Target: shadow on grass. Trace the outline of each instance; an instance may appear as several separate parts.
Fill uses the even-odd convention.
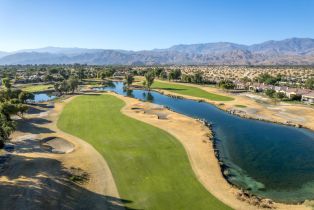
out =
[[[103,95],[99,93],[95,93],[91,92],[92,93],[86,93],[80,95],[82,96],[99,96]]]
[[[0,182],[0,194],[1,200],[0,205],[0,209],[66,209],[70,210],[83,209],[109,209],[118,210],[126,209],[130,210],[133,208],[123,207],[123,205],[132,203],[132,201],[109,196],[105,196],[88,190],[75,183],[71,182],[68,177],[69,176],[62,165],[60,161],[48,158],[36,158],[13,155],[7,168],[1,173],[1,177],[6,177],[7,180]]]
[[[188,89],[180,88],[161,88],[157,87],[156,89],[166,90],[173,91],[183,91]]]

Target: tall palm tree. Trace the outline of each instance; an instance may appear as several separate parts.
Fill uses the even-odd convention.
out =
[[[126,87],[127,88],[129,88],[134,81],[134,78],[132,74],[128,73],[125,75],[124,84]]]
[[[144,75],[145,77],[144,85],[148,90],[149,92],[152,84],[153,84],[155,77],[155,76],[154,72],[150,71],[148,72]]]

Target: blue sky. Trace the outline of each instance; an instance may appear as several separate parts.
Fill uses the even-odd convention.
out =
[[[10,51],[20,49],[50,46],[119,49],[135,50],[159,48],[165,48],[175,44],[201,43],[223,41],[234,42],[242,44],[249,44],[262,42],[268,40],[279,40],[292,37],[305,37],[314,38],[314,0],[174,0],[69,0],[0,0],[0,51]]]

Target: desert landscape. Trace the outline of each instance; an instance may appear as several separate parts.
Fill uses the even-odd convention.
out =
[[[30,0],[26,1],[2,0],[0,4],[0,89],[0,210],[207,210],[314,210],[314,41],[313,14],[314,0],[272,0],[254,1],[242,0],[182,1],[176,0],[140,1],[111,0],[97,1]]]

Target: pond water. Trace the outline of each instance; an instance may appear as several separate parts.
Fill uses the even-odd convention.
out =
[[[293,203],[303,201],[307,199],[314,199],[314,132],[308,130],[254,120],[246,119],[235,116],[223,111],[208,103],[184,99],[178,99],[169,97],[156,92],[149,92],[141,90],[124,91],[122,82],[116,82],[111,86],[97,89],[114,91],[119,94],[128,96],[166,106],[177,112],[191,117],[204,119],[211,123],[221,160],[229,167],[229,175],[228,180],[239,187],[247,190],[256,195],[269,198],[280,202]]]
[[[35,98],[34,99],[33,101],[36,103],[49,101],[54,99],[57,97],[54,95],[51,94],[53,93],[34,93]]]

